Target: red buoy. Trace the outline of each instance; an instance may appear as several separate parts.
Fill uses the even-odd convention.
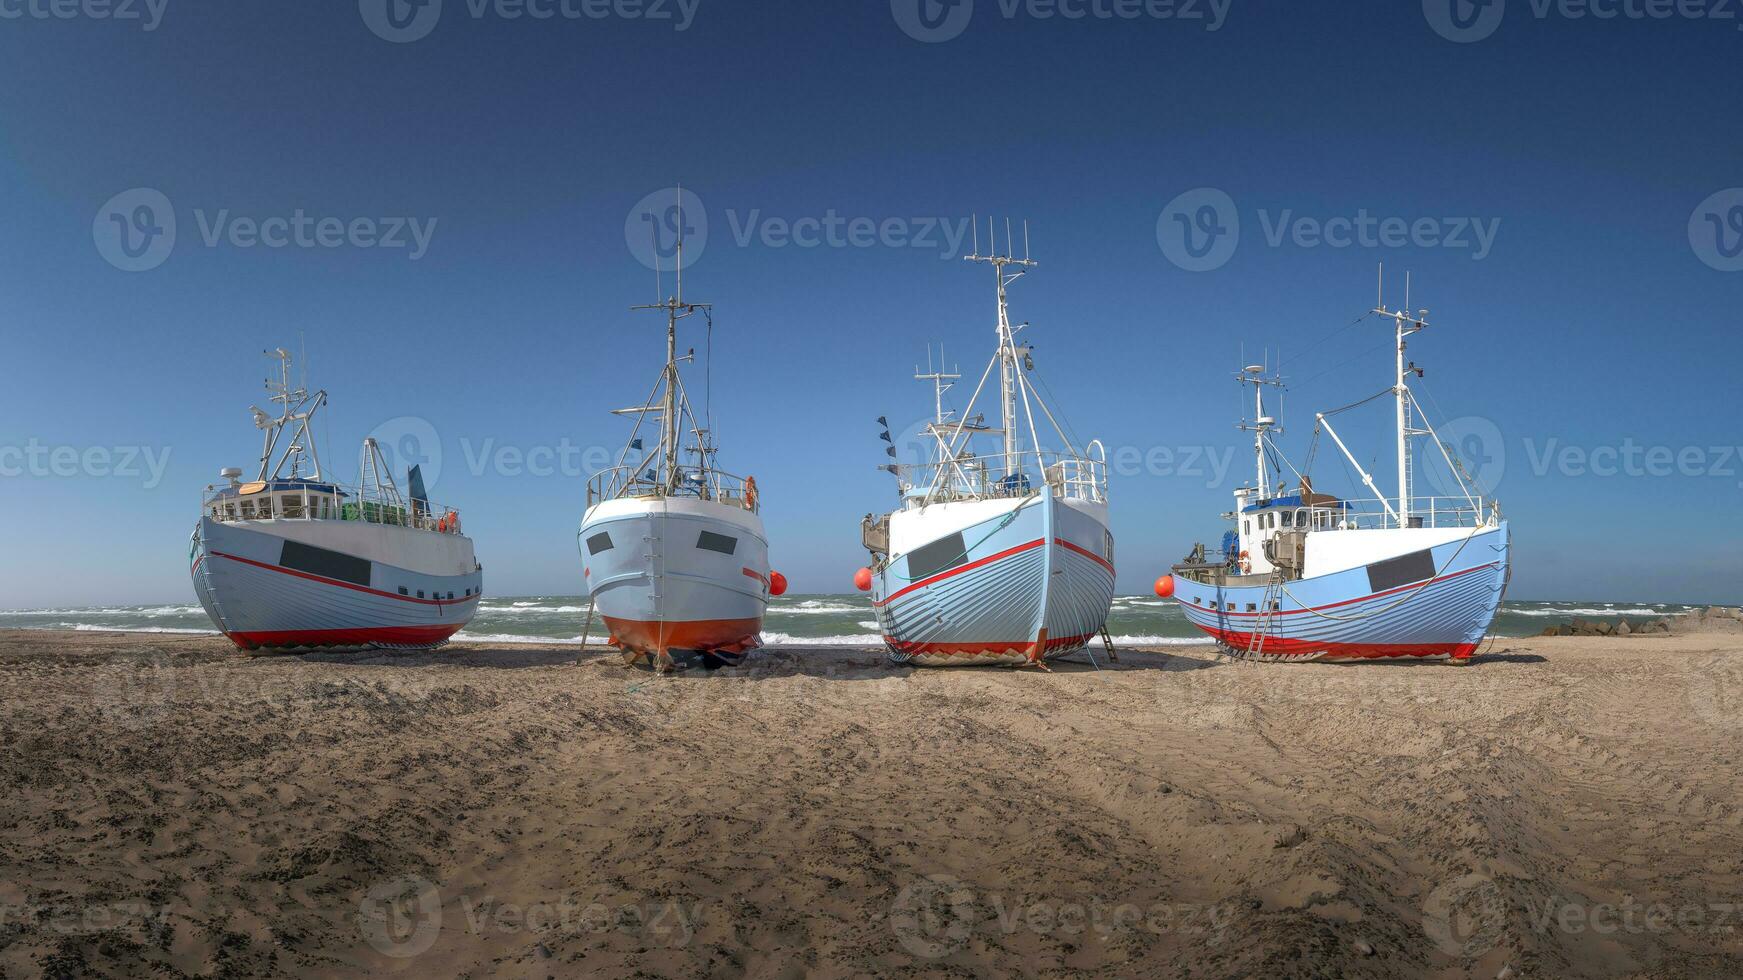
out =
[[[861,591],[870,591],[873,584],[873,574],[870,568],[863,567],[855,573],[854,579],[854,583],[857,589]]]
[[[1157,596],[1164,599],[1170,598],[1175,593],[1175,586],[1174,577],[1170,574],[1164,575],[1157,580],[1154,587],[1154,591]]]
[[[784,595],[787,590],[788,584],[784,576],[780,573],[776,571],[771,571],[769,579],[769,590],[771,596],[779,596]]]

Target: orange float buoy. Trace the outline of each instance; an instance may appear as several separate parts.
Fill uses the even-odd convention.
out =
[[[1154,586],[1154,592],[1160,598],[1166,599],[1172,597],[1175,591],[1175,586],[1174,577],[1170,574],[1159,577]]]
[[[771,571],[769,578],[769,590],[771,596],[779,596],[784,595],[787,590],[788,584],[784,576],[780,573],[776,571]]]
[[[863,567],[855,573],[854,582],[857,589],[861,591],[870,591],[873,584],[873,574],[870,568]]]

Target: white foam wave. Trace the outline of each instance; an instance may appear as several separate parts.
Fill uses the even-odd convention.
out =
[[[865,611],[864,606],[852,606],[843,604],[821,603],[812,600],[795,607],[779,605],[770,605],[769,614],[784,614],[788,615],[861,613]]]
[[[878,622],[871,620],[860,621],[856,624],[864,629],[873,630],[880,630],[880,625]]]
[[[532,603],[516,603],[512,606],[481,605],[478,610],[480,614],[510,615],[548,614],[568,614],[585,612],[587,607],[574,605],[553,606],[543,606]]]
[[[1664,610],[1639,607],[1629,608],[1605,607],[1601,608],[1585,607],[1534,609],[1511,609],[1503,607],[1502,613],[1526,616],[1548,617],[1555,616],[1568,616],[1667,615]]]
[[[880,635],[873,634],[853,636],[843,635],[816,637],[798,637],[778,632],[763,632],[762,637],[765,645],[771,647],[844,646],[882,647],[884,642]]]
[[[59,623],[52,627],[34,627],[40,629],[68,629],[76,631],[88,631],[138,633],[151,633],[197,635],[219,635],[217,630],[165,627],[119,626],[82,623]]]
[[[480,634],[461,631],[452,636],[455,641],[479,643],[518,644],[545,644],[578,645],[582,643],[582,637],[563,638],[532,636],[509,634]],[[595,636],[592,642],[603,642],[604,636]]]

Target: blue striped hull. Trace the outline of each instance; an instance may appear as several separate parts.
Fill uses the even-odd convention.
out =
[[[967,545],[961,559],[942,571],[920,576],[911,575],[909,558],[918,548],[894,557],[874,574],[872,595],[876,617],[893,661],[924,666],[1034,663],[1081,649],[1104,629],[1114,590],[1111,539],[1103,522],[1045,493],[1024,503],[1013,518],[1007,513],[960,530]]]
[[[1281,590],[1268,593],[1264,585],[1238,586],[1203,584],[1177,576],[1175,598],[1188,620],[1226,646],[1276,660],[1468,659],[1481,644],[1500,604],[1509,576],[1509,530],[1505,523],[1432,548],[1434,577],[1375,592],[1366,566],[1286,583]],[[1276,610],[1267,616],[1262,610],[1267,600],[1276,602]]]

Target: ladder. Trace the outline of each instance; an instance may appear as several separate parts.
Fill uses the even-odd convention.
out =
[[[1268,580],[1246,649],[1237,653],[1240,659],[1256,662],[1280,662],[1292,658],[1287,654],[1265,654],[1264,650],[1267,638],[1275,623],[1280,602],[1282,581],[1281,574],[1273,572]]]

